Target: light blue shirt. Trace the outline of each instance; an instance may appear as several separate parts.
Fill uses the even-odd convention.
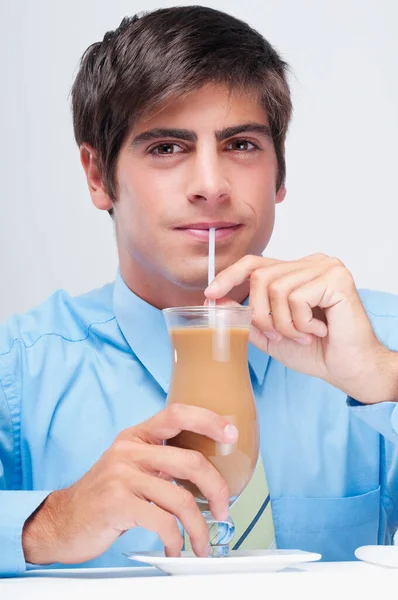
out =
[[[171,374],[171,348],[162,313],[133,294],[118,275],[115,283],[76,298],[60,290],[37,308],[26,314],[12,317],[0,329],[0,573],[12,575],[26,570],[21,542],[22,524],[51,491],[68,486],[84,475],[110,445],[121,430],[142,422],[164,407]],[[398,489],[398,415],[395,403],[387,402],[371,406],[362,406],[321,380],[294,372],[250,345],[249,364],[260,424],[261,449],[270,491],[278,548],[296,548],[320,552],[325,560],[354,560],[354,549],[365,544],[390,543],[397,527]],[[393,349],[398,349],[398,297],[388,294],[363,291],[361,295],[376,332],[385,345]],[[127,532],[103,555],[80,566],[132,566],[122,552],[158,550],[163,547],[156,534],[138,528]]]

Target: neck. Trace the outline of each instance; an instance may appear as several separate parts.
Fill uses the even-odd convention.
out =
[[[130,265],[124,264],[120,259],[120,270],[122,277],[128,288],[144,301],[153,306],[161,310],[165,308],[184,306],[203,306],[205,299],[204,290],[192,289],[182,287],[168,280],[157,273],[152,272],[138,268],[137,265]],[[249,281],[245,283],[233,289],[228,295],[228,299],[233,300],[241,304],[249,294]]]

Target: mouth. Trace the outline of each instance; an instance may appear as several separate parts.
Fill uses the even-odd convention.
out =
[[[209,232],[210,228],[215,228],[215,238],[216,242],[227,239],[234,235],[244,225],[234,222],[211,222],[209,223],[194,223],[178,227],[175,229],[194,238],[199,241],[208,242],[209,240]]]

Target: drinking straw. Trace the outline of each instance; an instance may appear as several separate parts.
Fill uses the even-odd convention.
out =
[[[209,236],[208,259],[208,285],[210,285],[213,280],[215,276],[215,228],[209,228]],[[208,299],[208,306],[212,307],[216,306],[216,301],[213,299]]]

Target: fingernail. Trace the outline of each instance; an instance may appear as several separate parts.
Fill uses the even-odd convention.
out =
[[[263,332],[265,337],[271,341],[276,341],[278,339],[276,334],[269,332]]]
[[[211,548],[209,543],[208,543],[203,550],[203,552],[201,553],[203,557],[207,557],[209,556],[211,552]]]
[[[280,341],[284,338],[281,337],[283,336],[278,333],[274,331],[275,332],[263,332],[265,336],[270,338],[270,341]],[[272,337],[268,337],[270,336],[272,336]]]
[[[295,338],[295,340],[298,344],[303,345],[307,345],[311,343],[311,339],[309,338]]]
[[[217,290],[218,286],[217,282],[213,281],[213,282],[209,284],[209,285],[205,290],[205,294],[210,291],[213,292],[215,292]]]
[[[222,517],[221,519],[222,521],[226,521],[228,520],[230,515],[229,510],[229,508],[225,508],[227,509],[222,513]]]
[[[230,442],[235,442],[237,439],[239,434],[238,430],[234,425],[230,424],[229,424],[225,426],[224,431],[224,435],[226,440]]]

